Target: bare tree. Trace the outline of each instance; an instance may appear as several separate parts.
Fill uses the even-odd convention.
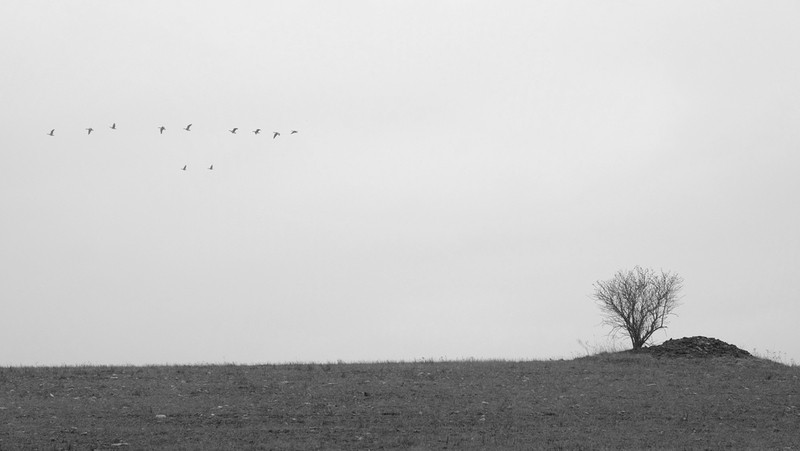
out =
[[[622,329],[629,335],[634,350],[639,349],[646,344],[655,331],[666,327],[665,320],[678,305],[678,294],[682,287],[683,280],[679,275],[661,270],[659,274],[651,269],[637,266],[632,270],[619,270],[611,280],[599,281],[594,284],[595,291],[593,297],[599,304],[604,316],[604,322],[612,327],[612,334]]]

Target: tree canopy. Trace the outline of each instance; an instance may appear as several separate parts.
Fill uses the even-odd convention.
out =
[[[683,279],[677,274],[663,271],[657,272],[651,269],[637,266],[632,270],[619,270],[612,279],[595,282],[593,297],[599,305],[604,315],[604,322],[612,327],[612,332],[623,330],[629,335],[634,349],[641,349],[656,331],[666,327],[666,319],[678,305],[678,295],[682,287]]]

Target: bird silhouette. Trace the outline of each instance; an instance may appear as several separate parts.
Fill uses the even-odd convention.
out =
[[[253,133],[257,135],[258,134],[260,133],[261,129],[259,128],[253,131]]]
[[[292,134],[297,134],[298,132],[297,130],[293,130],[289,133]]]
[[[189,131],[191,131],[190,128],[192,125],[193,124],[188,124],[184,129],[184,130]]]
[[[54,136],[54,133],[55,129],[53,129],[47,134],[50,136]]]
[[[278,132],[273,132],[273,139],[274,139],[278,136],[280,136],[280,133]]]
[[[234,128],[230,130],[229,130],[232,134],[236,134],[236,133],[238,129],[239,128]]]
[[[111,123],[113,124],[109,127],[112,129],[116,130],[116,123]]]
[[[163,132],[166,128],[167,127],[161,126],[159,127],[160,133],[161,134],[163,134]]]
[[[213,163],[212,166],[211,164],[209,168],[207,169],[212,170],[213,170]]]
[[[86,128],[87,132],[88,131],[87,135],[90,135],[92,133],[93,129],[94,128],[89,127],[91,128]]]
[[[186,171],[187,167],[187,165],[184,165],[182,169],[184,171]]]

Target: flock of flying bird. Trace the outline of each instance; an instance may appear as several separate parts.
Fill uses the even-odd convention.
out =
[[[157,127],[160,134],[163,134],[166,129],[164,125]],[[237,126],[227,131],[235,135],[239,129]],[[262,130],[261,128],[257,128],[251,132],[256,135],[260,134]],[[273,131],[273,139],[281,136],[281,132]],[[192,124],[191,123],[182,128],[186,131],[191,131]],[[84,129],[87,130],[87,135],[91,135],[91,133],[95,130],[91,127]],[[112,123],[109,127],[111,130],[117,130],[116,123]],[[55,136],[55,129],[51,129],[51,130],[47,135],[51,136]],[[300,133],[296,130],[291,130],[289,135]],[[184,165],[180,170],[187,171],[187,165]],[[213,170],[213,164],[208,167],[208,170]]]

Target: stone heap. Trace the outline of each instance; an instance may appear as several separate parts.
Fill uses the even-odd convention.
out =
[[[643,348],[638,352],[649,353],[657,357],[695,357],[700,358],[721,357],[747,358],[752,357],[750,353],[735,346],[714,338],[698,336],[667,340],[660,345],[647,347]]]

